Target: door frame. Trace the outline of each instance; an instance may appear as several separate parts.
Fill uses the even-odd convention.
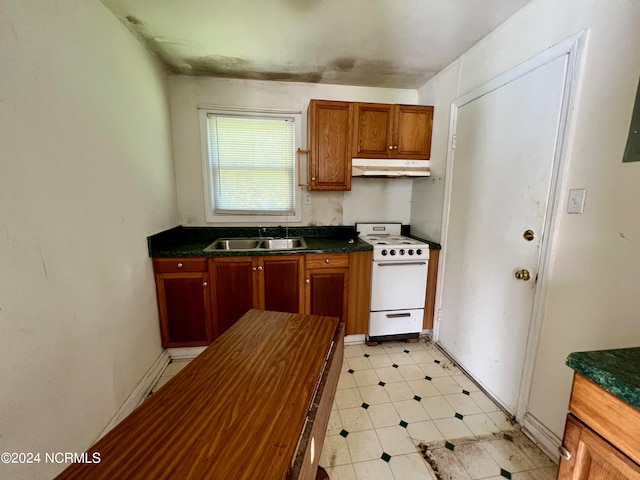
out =
[[[544,220],[539,259],[537,268],[538,276],[533,301],[522,379],[520,384],[515,418],[521,426],[525,421],[534,368],[535,357],[538,347],[545,302],[549,284],[548,272],[554,247],[553,241],[557,234],[557,219],[562,199],[561,195],[569,148],[569,141],[572,131],[572,120],[587,32],[583,30],[479,86],[459,97],[451,104],[442,224],[442,248],[437,286],[437,314],[433,331],[434,341],[438,341],[441,316],[444,276],[446,271],[449,218],[451,205],[452,177],[455,158],[455,150],[457,118],[459,108],[567,54],[566,76],[554,155],[552,162],[551,182]],[[543,437],[548,437],[550,433],[543,426],[539,430]],[[557,441],[550,437],[549,441]]]

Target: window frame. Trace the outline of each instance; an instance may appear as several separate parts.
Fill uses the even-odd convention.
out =
[[[199,114],[202,172],[203,176],[203,190],[205,214],[205,222],[210,223],[269,223],[300,222],[302,218],[302,199],[301,188],[298,184],[298,165],[296,152],[300,148],[302,133],[302,116],[300,111],[282,110],[250,109],[245,108],[221,107],[199,107]],[[215,213],[213,178],[209,153],[208,115],[229,115],[251,117],[268,117],[293,119],[294,129],[294,148],[292,153],[293,171],[292,185],[293,191],[293,215],[248,213],[244,214],[232,213]]]

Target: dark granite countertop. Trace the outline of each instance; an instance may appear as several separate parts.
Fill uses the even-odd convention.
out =
[[[281,228],[277,227],[264,227],[260,233],[265,237],[303,237],[307,245],[306,249],[272,250],[265,250],[203,251],[206,247],[219,238],[258,237],[259,233],[258,227],[189,227],[179,226],[148,237],[149,256],[156,258],[179,257],[245,256],[254,256],[313,253],[332,253],[362,251],[369,251],[373,249],[371,245],[357,238],[357,233],[353,226],[313,226]],[[430,249],[440,249],[440,245],[425,239],[410,235],[410,226],[404,225],[402,233],[429,244]]]
[[[567,359],[566,364],[577,372],[595,383],[633,407],[640,409],[640,347],[571,353]]]
[[[353,227],[332,226],[326,227],[290,227],[285,234],[277,227],[265,227],[261,234],[265,237],[280,237],[286,235],[290,237],[303,237],[307,245],[305,249],[273,250],[265,250],[203,251],[206,247],[219,238],[252,237],[258,237],[258,227],[187,227],[179,226],[174,228],[148,237],[149,256],[154,258],[179,257],[245,256],[255,256],[314,253],[334,253],[372,250],[372,246],[358,239],[357,234]]]

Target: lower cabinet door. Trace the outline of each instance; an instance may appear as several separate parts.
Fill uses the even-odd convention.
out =
[[[563,445],[566,450],[564,457],[560,462],[558,480],[640,480],[640,466],[629,459],[588,427],[569,413],[566,424]]]
[[[284,255],[278,256],[260,257],[258,266],[259,300],[258,308],[270,311],[293,313],[302,313],[304,309],[303,280],[304,272],[304,257],[300,255]]]
[[[306,278],[307,292],[307,310],[309,314],[336,317],[346,324],[347,318],[348,268],[338,268],[334,269],[326,268],[307,270]]]
[[[257,292],[255,286],[255,273],[257,269],[253,257],[222,257],[209,260],[209,273],[211,280],[211,314],[214,340],[227,330],[249,310],[256,307],[257,301]]]
[[[208,345],[211,341],[211,331],[209,319],[209,299],[208,276],[207,272],[194,272],[190,273],[165,273],[156,275],[156,279],[162,340],[163,348]]]

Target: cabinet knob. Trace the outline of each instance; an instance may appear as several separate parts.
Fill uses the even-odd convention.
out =
[[[328,264],[330,263],[330,259],[329,258],[325,258],[325,263]]]
[[[390,145],[388,148],[390,150],[392,150],[394,147]]]
[[[183,266],[183,264],[182,263],[178,263],[177,266],[178,268],[182,268]]]
[[[202,283],[203,287],[204,287],[208,286],[208,282],[204,281],[206,282],[203,282],[203,285]]]
[[[398,146],[396,145],[392,147],[394,148],[392,149],[397,150],[398,148]]]
[[[310,284],[310,279],[306,278],[308,279],[305,279],[305,283]]]
[[[314,181],[317,179],[314,177],[312,177],[311,180]]]
[[[258,271],[262,271],[263,269],[263,267],[262,266],[258,266],[257,269]]]
[[[258,269],[256,267],[252,267],[252,271],[254,271],[254,272]]]

